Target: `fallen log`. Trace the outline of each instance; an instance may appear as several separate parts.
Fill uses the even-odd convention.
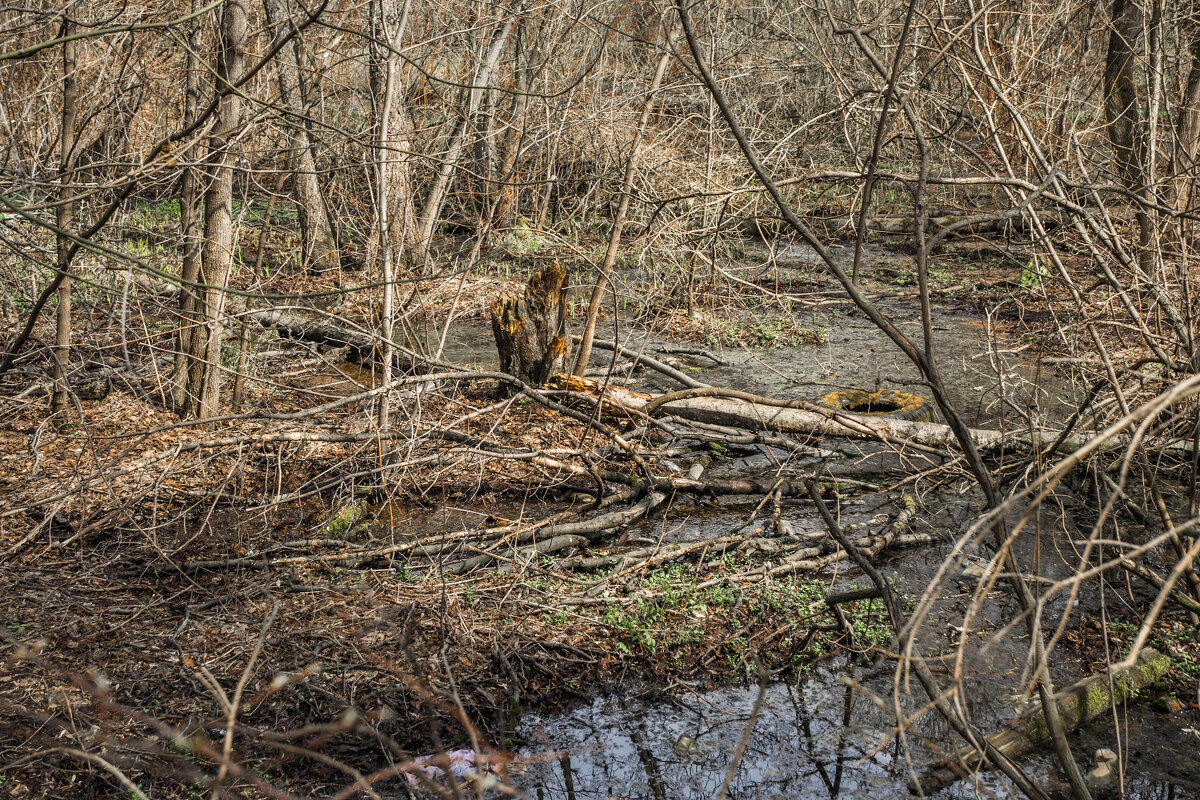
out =
[[[1071,730],[1097,717],[1117,705],[1133,699],[1140,690],[1153,683],[1170,670],[1169,658],[1151,647],[1142,648],[1136,663],[1129,667],[1109,670],[1086,678],[1056,693],[1054,699],[1065,729]],[[1014,758],[1050,740],[1041,703],[1030,699],[1017,709],[1017,714],[1000,730],[986,737],[989,744],[1005,756]],[[978,769],[982,762],[975,748],[963,748],[956,755],[929,768],[920,779],[920,790],[926,793],[935,791]]]
[[[273,329],[285,338],[315,343],[336,349],[346,348],[345,360],[362,365],[383,353],[383,340],[366,332],[358,331],[344,325],[339,325],[315,315],[292,309],[276,309],[246,312],[243,318],[252,320],[265,328]],[[397,345],[393,349],[398,367],[404,371],[428,370],[428,365],[415,353]]]
[[[633,524],[642,519],[666,500],[666,495],[655,491],[630,508],[601,515],[592,519],[550,526],[541,531],[540,535],[547,538],[525,547],[511,547],[499,552],[481,552],[477,555],[443,565],[437,571],[445,575],[460,575],[498,560],[510,563],[521,555],[547,554],[585,545],[599,537]]]
[[[665,413],[693,421],[729,425],[755,430],[766,429],[790,433],[802,433],[814,436],[834,436],[878,439],[903,444],[910,443],[942,449],[957,448],[957,440],[949,426],[941,423],[912,421],[879,416],[856,415],[812,406],[806,407],[775,406],[735,398],[721,397],[693,397],[662,404],[659,408]],[[1025,432],[1011,434],[1001,431],[985,429],[971,429],[972,437],[980,449],[989,450],[1019,442],[1030,444],[1030,436]],[[1047,432],[1034,437],[1037,442],[1048,446],[1055,440],[1057,433]]]
[[[562,375],[556,376],[555,384],[599,397],[603,407],[610,411],[656,416],[667,415],[692,422],[735,427],[752,431],[766,430],[819,437],[823,436],[868,438],[899,445],[955,451],[959,444],[950,426],[942,423],[907,420],[881,415],[855,414],[802,401],[789,401],[757,396],[743,391],[704,386],[694,387],[664,395],[653,396],[617,385],[604,386],[598,381]],[[969,429],[976,446],[983,451],[993,451],[1007,447],[1022,449],[1052,446],[1061,432],[1049,430],[1036,432]],[[1090,439],[1080,434],[1067,437],[1061,447],[1076,450]]]

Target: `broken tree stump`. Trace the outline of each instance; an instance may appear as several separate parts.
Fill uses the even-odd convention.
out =
[[[1133,666],[1119,667],[1091,676],[1055,693],[1054,697],[1065,729],[1071,730],[1095,718],[1111,708],[1135,697],[1139,691],[1153,683],[1170,670],[1170,659],[1151,647],[1144,647]],[[1007,757],[1014,758],[1050,740],[1040,701],[1030,700],[1018,708],[1016,716],[1001,729],[987,737],[988,742]],[[964,747],[956,756],[930,767],[920,779],[920,789],[926,793],[937,791],[980,767],[981,761],[977,750]]]
[[[535,387],[543,387],[554,374],[563,370],[568,352],[566,272],[557,261],[532,276],[521,296],[503,292],[491,305],[491,321],[499,355],[501,371],[512,375]]]

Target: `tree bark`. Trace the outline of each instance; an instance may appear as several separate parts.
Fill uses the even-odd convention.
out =
[[[1150,195],[1149,187],[1155,179],[1150,166],[1153,161],[1148,147],[1147,124],[1142,115],[1141,103],[1135,81],[1135,46],[1143,26],[1143,13],[1141,7],[1131,0],[1113,0],[1109,40],[1103,76],[1106,120],[1117,169],[1125,188],[1139,195]],[[1154,274],[1156,224],[1144,205],[1137,203],[1133,210],[1138,229],[1138,264],[1147,275]],[[1156,120],[1152,116],[1148,123],[1153,126]]]
[[[518,164],[519,155],[524,139],[525,120],[532,83],[530,72],[527,36],[527,21],[523,13],[517,30],[516,46],[516,95],[513,99],[512,112],[502,148],[501,164],[498,173],[497,195],[489,222],[495,229],[504,230],[514,226],[517,208],[518,190],[514,180]]]
[[[291,118],[291,153],[290,162],[293,175],[293,195],[296,202],[303,245],[302,255],[304,266],[311,272],[323,272],[340,268],[340,262],[337,244],[317,175],[315,151],[306,120],[307,112],[300,90],[300,64],[296,38],[292,38],[280,48],[276,61],[277,80],[282,104]],[[292,23],[282,0],[262,0],[274,45],[288,36]]]
[[[212,177],[204,199],[204,238],[201,253],[199,301],[197,311],[203,323],[195,328],[191,337],[187,380],[182,415],[202,419],[218,415],[221,375],[222,320],[226,289],[232,264],[234,237],[232,217],[233,171],[236,156],[233,144],[241,126],[242,99],[237,92],[230,92],[221,98],[217,112],[217,123],[210,140],[209,173]],[[241,0],[230,0],[223,8],[221,27],[221,49],[216,78],[218,92],[224,85],[236,83],[243,73],[247,32],[246,8]]]
[[[392,265],[398,267],[413,262],[419,236],[414,201],[412,162],[414,125],[399,73],[400,63],[398,53],[403,39],[411,5],[410,0],[371,0],[369,9],[370,51],[369,77],[376,117],[374,124],[377,155],[377,180],[381,196],[376,202],[377,219],[368,243],[368,262],[373,266],[379,262],[385,246],[392,247]]]
[[[63,43],[62,57],[63,79],[63,100],[59,183],[59,203],[56,210],[56,222],[59,229],[68,230],[72,223],[73,211],[71,177],[76,137],[75,133],[78,104],[78,88],[76,76],[76,43],[69,40]],[[65,273],[69,268],[69,252],[72,242],[60,233],[57,237],[57,268],[65,274],[57,289],[56,336],[54,354],[54,386],[51,399],[51,415],[57,415],[67,411],[68,389],[67,370],[69,365],[71,330],[71,278]],[[64,25],[63,34],[69,35],[73,26],[69,22]]]
[[[182,259],[180,275],[179,316],[176,350],[171,378],[171,395],[173,408],[182,411],[187,384],[189,356],[193,331],[200,322],[196,314],[199,273],[198,184],[196,168],[191,165],[197,152],[189,150],[178,154],[185,163],[182,173],[179,202],[180,206],[180,225],[182,244]],[[196,56],[200,43],[200,27],[197,20],[189,22],[188,43],[185,71],[184,125],[190,127],[195,121],[199,104],[200,78]],[[196,0],[192,0],[191,11],[196,11]]]
[[[396,167],[408,167],[405,162],[396,160],[407,153],[393,153],[392,123],[396,122],[401,129],[398,133],[406,149],[409,129],[406,112],[394,116],[394,108],[404,111],[397,73],[398,67],[394,53],[403,37],[412,0],[405,0],[403,8],[397,15],[393,0],[381,0],[371,6],[378,13],[373,17],[372,42],[377,43],[379,36],[388,45],[383,59],[384,71],[381,108],[378,115],[377,166],[376,174],[377,192],[376,203],[378,224],[376,232],[380,244],[384,298],[381,323],[384,345],[382,381],[384,385],[390,384],[393,355],[394,276],[397,248],[403,251],[404,239],[410,229],[411,208],[408,175]],[[380,430],[386,430],[389,424],[390,396],[386,391],[380,396],[377,417]],[[396,198],[392,180],[398,180],[402,196]],[[379,64],[378,58],[372,58],[372,67]]]
[[[1109,137],[1118,171],[1127,187],[1133,189],[1142,184],[1141,115],[1137,91],[1134,81],[1134,47],[1140,28],[1140,7],[1131,0],[1113,0],[1110,21],[1110,31],[1103,75],[1105,98],[1105,113]]]
[[[448,147],[442,158],[442,165],[434,184],[427,197],[421,215],[416,257],[417,264],[424,264],[427,259],[434,230],[440,217],[450,182],[465,145],[467,135],[483,94],[490,83],[513,26],[511,17],[493,41],[484,61],[475,74],[471,87],[467,91],[466,107],[450,138]]]
[[[491,305],[491,321],[500,359],[500,371],[517,377],[535,387],[542,387],[557,373],[562,371],[566,360],[569,342],[566,319],[566,272],[557,261],[531,277],[522,297],[503,292]]]
[[[1176,132],[1172,205],[1177,211],[1184,212],[1190,208],[1194,191],[1196,159],[1200,152],[1200,22],[1193,3],[1189,3],[1188,12],[1181,22],[1181,35],[1188,43],[1189,71],[1180,102]]]

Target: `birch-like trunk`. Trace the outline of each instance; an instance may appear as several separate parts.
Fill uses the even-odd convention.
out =
[[[374,100],[377,196],[376,201],[376,224],[372,231],[368,248],[368,260],[373,269],[382,269],[386,246],[391,248],[390,265],[393,269],[413,261],[418,241],[418,229],[414,200],[412,165],[414,126],[399,74],[400,60],[399,53],[411,6],[410,0],[370,0],[370,82]]]
[[[188,378],[188,367],[192,333],[200,322],[197,316],[197,283],[199,279],[199,229],[197,169],[191,165],[197,154],[197,150],[188,149],[178,154],[183,166],[179,201],[180,207],[180,228],[182,243],[182,260],[180,274],[179,316],[175,355],[171,377],[171,396],[173,408],[180,412],[183,408]],[[199,102],[200,78],[196,55],[200,45],[200,25],[195,19],[189,23],[187,54],[185,68],[184,124],[189,127],[195,122]],[[190,5],[193,13],[196,9],[196,0]]]
[[[234,141],[241,128],[242,116],[242,100],[238,92],[227,92],[219,102],[216,126],[210,139],[209,184],[204,197],[204,239],[201,250],[200,281],[205,287],[197,290],[200,300],[197,311],[202,323],[192,332],[188,373],[182,415],[204,419],[218,414],[221,377],[222,318],[224,311],[225,292],[232,264],[234,237],[232,215],[233,174],[236,157]],[[220,92],[239,80],[244,70],[247,19],[245,5],[239,0],[230,0],[223,8],[221,28],[221,53],[216,74],[216,90]]]
[[[468,92],[465,111],[450,138],[450,143],[442,159],[442,166],[425,202],[421,216],[419,238],[417,245],[416,262],[421,265],[426,261],[434,230],[440,218],[442,209],[454,171],[462,154],[471,125],[480,104],[484,91],[489,87],[495,70],[513,27],[513,19],[510,18],[493,41],[484,61],[477,71]]]

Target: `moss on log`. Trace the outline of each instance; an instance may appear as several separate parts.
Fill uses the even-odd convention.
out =
[[[369,505],[365,500],[355,499],[336,509],[326,520],[321,527],[321,533],[327,537],[347,536],[354,532],[364,520],[369,511]]]
[[[1145,647],[1133,665],[1093,675],[1057,692],[1054,697],[1065,729],[1071,730],[1103,714],[1114,705],[1133,700],[1140,690],[1155,682],[1169,671],[1170,659],[1153,648]],[[1031,700],[1019,705],[1016,716],[1002,728],[987,737],[988,742],[1005,755],[1014,758],[1050,740],[1040,701]],[[982,763],[978,752],[972,748],[962,748],[957,755],[930,768],[920,779],[921,789],[925,792],[933,792],[978,769]]]

